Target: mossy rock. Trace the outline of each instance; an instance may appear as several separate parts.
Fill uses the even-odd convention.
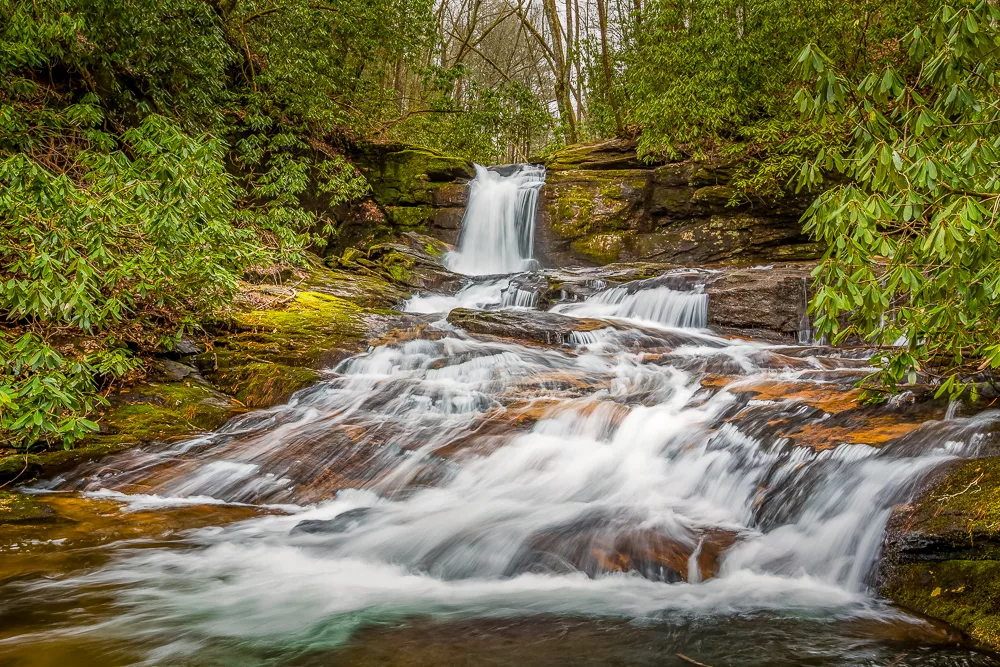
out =
[[[649,168],[652,164],[637,157],[635,141],[613,139],[605,141],[576,144],[554,151],[540,158],[548,170],[555,171],[577,169],[596,170]]]
[[[593,235],[584,239],[579,239],[572,242],[571,247],[573,251],[596,263],[604,265],[616,262],[633,241],[634,232],[625,231],[623,232],[613,232]]]
[[[181,382],[153,383],[114,397],[112,401],[112,408],[100,417],[101,433],[106,436],[114,436],[136,442],[140,442],[174,437],[200,431],[211,431],[220,426],[231,416],[242,409],[228,397],[196,379]]]
[[[198,356],[199,366],[211,382],[226,393],[234,396],[248,407],[266,407],[284,401],[294,392],[317,381],[320,377],[316,369],[328,366],[360,347],[366,332],[363,322],[373,312],[341,297],[316,291],[298,291],[283,309],[257,310],[235,314],[222,329],[211,350]]]
[[[12,455],[0,459],[0,480],[16,479],[19,484],[40,476],[48,476],[73,467],[85,461],[95,459],[147,442],[180,438],[216,429],[245,408],[201,381],[189,380],[183,382],[149,383],[109,397],[111,406],[97,417],[102,432],[84,438],[71,449]]]
[[[390,221],[399,229],[408,231],[413,230],[421,230],[434,221],[436,210],[433,206],[386,206],[384,210]]]
[[[644,217],[643,205],[649,172],[637,170],[608,170],[604,171],[572,171],[559,173],[550,177],[542,191],[543,206],[549,227],[556,236],[565,239],[576,239],[581,237],[639,228],[642,224]]]
[[[972,533],[1000,533],[1000,457],[984,459],[975,459],[962,462],[934,489],[911,517],[911,529],[938,534],[953,534],[968,535]]]
[[[1000,649],[1000,457],[958,461],[942,472],[916,502],[895,512],[888,527],[882,571],[882,593],[892,601],[919,612],[951,623],[985,645]]]
[[[0,491],[0,525],[7,524],[38,523],[55,521],[60,519],[51,508],[35,500],[32,496],[10,491]]]
[[[234,355],[226,359],[229,365],[220,366],[211,376],[214,381],[248,408],[262,408],[286,402],[295,392],[311,385],[321,379],[321,374],[315,370],[270,362],[237,363],[248,358]]]
[[[914,611],[945,621],[962,630],[979,643],[994,648],[1000,648],[1000,561],[951,560],[934,563],[913,563],[900,566],[892,583],[883,588],[883,594],[895,602]]]
[[[448,183],[473,177],[475,173],[472,163],[463,158],[446,155],[430,149],[415,147],[404,147],[399,150],[387,152],[370,151],[359,159],[359,165],[371,185],[375,201],[385,207],[427,205],[434,205],[436,190]]]

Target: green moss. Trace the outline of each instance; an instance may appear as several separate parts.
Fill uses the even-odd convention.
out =
[[[53,510],[30,496],[19,493],[7,491],[0,491],[0,524],[21,523],[31,523],[51,521],[57,518]]]
[[[564,172],[552,177],[546,184],[547,209],[553,232],[563,238],[574,238],[636,228],[641,216],[641,204],[648,177],[648,171],[627,170]]]
[[[442,183],[461,178],[470,178],[475,174],[472,164],[465,159],[441,154],[431,150],[413,147],[371,158],[365,171],[376,201],[385,207],[424,205],[432,205],[434,192]]]
[[[386,206],[384,210],[387,216],[392,222],[396,226],[403,230],[421,230],[433,220],[435,209],[430,206]]]
[[[249,407],[266,407],[286,400],[292,393],[318,380],[320,376],[313,368],[326,365],[339,356],[338,350],[346,344],[357,342],[362,334],[361,320],[371,312],[345,299],[320,292],[299,292],[284,310],[260,310],[237,314],[229,327],[237,332],[228,332],[213,345],[213,349],[199,356],[199,365],[214,384]]]
[[[228,397],[197,381],[180,382],[150,383],[124,393],[110,396],[111,406],[97,418],[102,432],[83,439],[74,449],[7,456],[0,460],[0,480],[8,480],[16,478],[18,482],[25,482],[42,475],[51,475],[79,464],[150,441],[185,437],[197,432],[210,431],[218,427],[243,408]]]
[[[98,419],[104,434],[116,436],[134,442],[140,442],[186,435],[193,432],[213,430],[221,425],[240,408],[229,399],[203,383],[195,381],[152,383],[144,386],[138,391],[132,391],[114,398],[112,408]]]
[[[621,254],[629,245],[635,233],[627,232],[614,232],[602,234],[598,234],[571,242],[571,247],[573,251],[600,264],[607,264],[618,261]]]
[[[212,374],[212,380],[246,406],[252,408],[269,407],[286,401],[297,391],[313,384],[322,377],[314,369],[291,366],[283,364],[251,361],[247,358],[234,355],[227,358],[227,365],[221,367]]]
[[[585,188],[575,186],[560,190],[554,199],[554,203],[550,208],[551,228],[559,236],[565,238],[572,238],[581,236],[590,231],[591,227],[593,210],[595,203],[594,199]]]
[[[924,563],[900,565],[891,584],[883,588],[883,594],[901,605],[916,611],[945,621],[964,631],[981,644],[1000,649],[1000,561],[984,561],[953,560],[930,564]]]
[[[909,522],[909,531],[939,535],[967,535],[970,542],[976,533],[995,535],[1000,527],[1000,457],[965,461],[959,465],[921,501]]]
[[[322,268],[313,269],[301,286],[304,290],[335,296],[350,302],[364,309],[386,310],[405,298],[406,293],[386,280],[377,270],[367,270],[357,263],[367,261],[364,251],[353,249],[353,252],[346,252],[342,258],[329,260],[337,267],[348,266],[350,270],[333,270]],[[373,263],[371,269],[381,268]]]

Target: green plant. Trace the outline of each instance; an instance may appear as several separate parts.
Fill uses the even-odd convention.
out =
[[[845,178],[819,195],[804,217],[806,229],[831,248],[815,271],[817,289],[811,305],[817,330],[841,341],[855,335],[881,347],[876,359],[880,369],[865,383],[870,395],[895,390],[902,384],[917,382],[921,375],[938,384],[938,395],[977,395],[976,372],[1000,367],[1000,243],[997,216],[1000,205],[1000,186],[996,169],[1000,145],[1000,9],[985,0],[943,4],[925,25],[914,28],[904,40],[898,61],[858,77],[847,76],[816,45],[805,48],[798,57],[798,70],[813,86],[796,94],[797,107],[809,120],[833,119],[851,131],[844,147],[831,146],[800,166],[799,187],[818,186],[827,172],[840,172]]]

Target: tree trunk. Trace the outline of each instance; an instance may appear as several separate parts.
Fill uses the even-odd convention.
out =
[[[551,36],[555,70],[554,74],[555,84],[555,94],[561,117],[567,128],[569,143],[575,143],[577,139],[576,121],[572,102],[569,72],[561,25],[555,0],[543,0],[543,6]]]
[[[624,133],[620,110],[614,93],[609,56],[607,45],[607,11],[606,0],[597,0],[597,4],[599,23],[601,53],[603,74],[604,74],[606,93],[614,116],[616,131],[618,135],[623,137]]]

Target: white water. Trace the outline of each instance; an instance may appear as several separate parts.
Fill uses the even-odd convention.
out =
[[[681,292],[663,286],[631,292],[625,287],[615,287],[595,295],[581,302],[555,305],[550,311],[576,317],[595,318],[620,318],[643,324],[656,324],[674,327],[691,328],[703,328],[707,326],[708,312],[708,296],[698,291]]]
[[[404,312],[424,314],[441,313],[445,315],[454,308],[464,308],[482,310],[500,308],[531,308],[536,304],[538,297],[537,293],[520,289],[507,278],[501,278],[482,282],[473,282],[466,285],[453,295],[439,294],[417,294],[407,300],[403,307]]]
[[[610,329],[596,343],[565,351],[482,342],[452,334],[441,340],[419,340],[379,347],[340,364],[336,379],[299,393],[289,405],[239,418],[212,438],[175,446],[160,455],[169,466],[193,454],[194,469],[136,499],[140,506],[170,503],[169,499],[300,504],[296,515],[266,517],[191,534],[192,550],[142,549],[80,579],[44,584],[40,588],[96,585],[117,591],[120,623],[166,644],[155,661],[188,654],[222,639],[285,641],[291,636],[320,634],[338,645],[359,625],[422,614],[465,617],[549,613],[671,618],[766,611],[809,617],[886,616],[865,590],[889,512],[935,464],[976,451],[976,434],[993,416],[928,423],[928,435],[911,445],[880,449],[850,443],[821,453],[757,431],[757,424],[783,418],[808,420],[800,405],[740,399],[738,392],[702,390],[697,372],[681,370],[691,351],[677,350],[675,360],[648,365],[633,336]],[[643,534],[656,534],[696,556],[712,534],[732,534],[735,544],[722,554],[718,575],[705,581],[695,570],[685,583],[662,571],[642,577],[592,569],[595,563],[561,548],[579,536],[594,547]],[[324,449],[323,433],[356,432],[352,447],[367,453],[365,467],[378,473],[359,489],[328,493],[326,502],[303,504],[310,483],[293,473],[303,445]],[[749,375],[793,380],[809,372],[756,366],[747,347],[715,339],[716,347],[695,347],[700,357],[749,368]],[[474,436],[490,420],[521,409],[511,399],[552,402],[531,429]],[[328,533],[303,533],[293,530],[302,520],[323,521],[364,507],[363,514]],[[317,465],[336,472],[344,451],[333,451]],[[465,440],[469,445],[443,460],[434,454]],[[93,483],[99,487],[117,483],[113,472]],[[190,629],[178,639],[177,626]],[[545,535],[563,536],[546,544]]]
[[[538,193],[544,182],[545,173],[543,168],[526,165],[522,166],[509,176],[503,176],[480,165],[476,165],[476,176],[470,185],[469,200],[463,220],[458,249],[446,257],[445,263],[450,270],[467,275],[508,274],[532,269],[537,264],[533,259],[534,232]]]

